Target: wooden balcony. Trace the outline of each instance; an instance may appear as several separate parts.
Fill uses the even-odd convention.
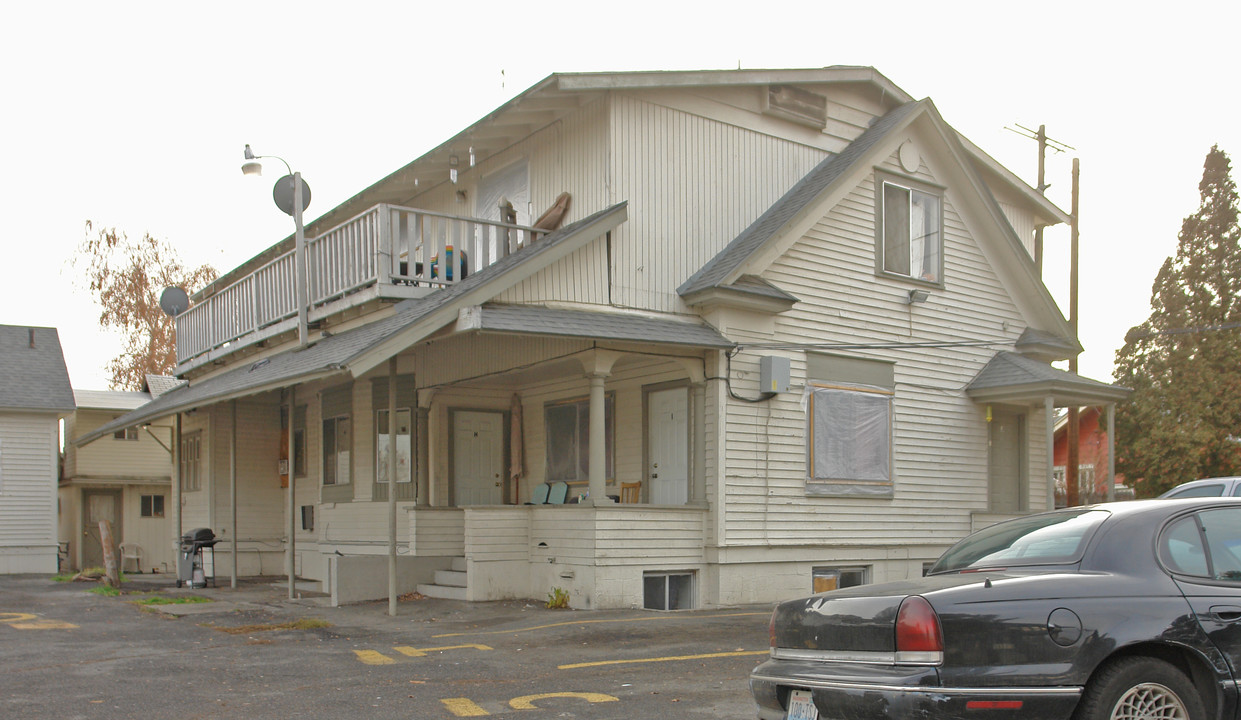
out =
[[[374,300],[400,300],[422,297],[461,280],[532,243],[546,232],[529,227],[384,204],[378,205],[306,242],[308,316],[313,323]],[[290,251],[203,300],[176,317],[178,374],[297,328],[295,253]]]

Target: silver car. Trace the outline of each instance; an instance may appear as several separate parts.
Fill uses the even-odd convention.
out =
[[[1241,496],[1241,477],[1221,477],[1202,479],[1183,483],[1158,496],[1165,499],[1178,498],[1209,497],[1222,497]]]

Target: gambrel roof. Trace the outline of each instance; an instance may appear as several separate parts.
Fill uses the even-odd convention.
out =
[[[74,397],[56,328],[0,325],[0,410],[65,412],[75,409]]]
[[[870,172],[906,133],[922,128],[921,135],[940,146],[952,160],[949,168],[958,179],[951,185],[958,200],[958,212],[970,207],[989,229],[978,242],[990,242],[1008,272],[1010,293],[1032,311],[1031,324],[1040,326],[1040,337],[1053,340],[1039,345],[1042,351],[1064,350],[1056,357],[1063,358],[1080,349],[1070,327],[1037,272],[1034,265],[985,181],[981,178],[973,157],[964,149],[959,136],[942,118],[930,99],[905,103],[884,115],[841,152],[823,160],[677,290],[691,306],[710,297],[714,291],[731,287],[742,275],[759,273],[774,259],[777,247],[795,237],[804,229],[797,227],[813,220],[828,210],[828,198],[838,197],[855,186],[863,173]]]

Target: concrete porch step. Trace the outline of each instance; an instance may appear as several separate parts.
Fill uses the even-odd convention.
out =
[[[467,573],[463,571],[449,570],[435,571],[434,584],[440,586],[458,587],[463,588],[467,587]]]
[[[467,589],[464,587],[445,586],[436,584],[421,584],[416,587],[418,592],[427,597],[442,599],[462,600],[466,600],[466,596]]]
[[[452,560],[451,570],[453,571],[465,573],[469,566],[465,557],[454,557]]]

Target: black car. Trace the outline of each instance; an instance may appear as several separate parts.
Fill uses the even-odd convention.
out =
[[[965,538],[943,554],[925,577],[905,582],[858,586],[779,604],[771,617],[771,657],[753,670],[749,683],[762,720],[898,718],[1189,720],[1237,717],[1241,643],[1241,500],[1151,500],[1071,508],[1000,523]]]

